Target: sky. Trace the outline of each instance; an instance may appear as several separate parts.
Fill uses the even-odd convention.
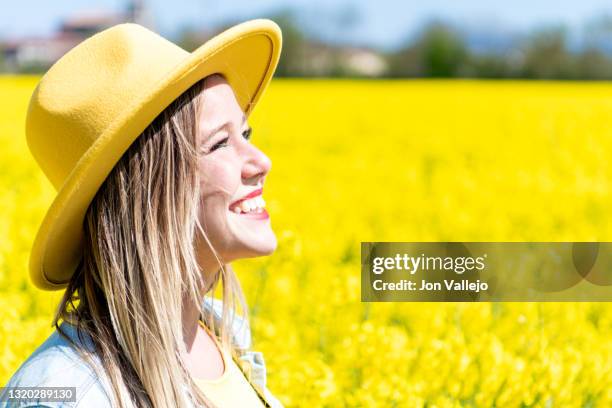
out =
[[[233,0],[229,1],[189,0],[149,0],[148,4],[155,19],[156,29],[161,35],[172,38],[182,25],[212,27],[222,21],[232,21],[271,16],[275,10],[290,7],[299,11],[299,15],[307,24],[309,32],[329,41],[346,42],[391,49],[415,33],[424,21],[436,17],[465,26],[476,27],[486,31],[511,32],[525,31],[541,25],[564,24],[571,30],[577,31],[589,20],[602,15],[612,15],[612,0],[516,0],[512,1],[460,0],[422,0],[418,1],[374,0],[337,1],[329,0]],[[19,0],[6,2],[0,15],[0,38],[50,34],[55,29],[63,17],[75,12],[96,9],[120,11],[128,2],[117,0]],[[348,26],[340,25],[338,20],[352,14],[353,25]]]

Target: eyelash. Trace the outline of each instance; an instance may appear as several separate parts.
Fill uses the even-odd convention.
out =
[[[223,146],[226,146],[229,139],[229,136],[223,139],[211,147],[210,152],[214,151]],[[242,133],[243,137],[247,140],[250,140],[252,131],[252,128],[249,128]]]

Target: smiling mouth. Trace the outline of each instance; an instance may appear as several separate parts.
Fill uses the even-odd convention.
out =
[[[260,213],[265,212],[265,202],[262,196],[260,195],[244,200],[230,206],[229,210],[237,214],[247,214]]]

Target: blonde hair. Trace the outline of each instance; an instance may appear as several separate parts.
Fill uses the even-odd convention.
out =
[[[57,322],[61,319],[75,325],[80,339],[83,334],[93,340],[92,352],[75,345],[80,355],[102,376],[110,380],[112,406],[129,407],[163,407],[214,406],[193,382],[180,354],[185,351],[181,314],[184,299],[198,306],[204,323],[218,334],[224,347],[236,354],[230,331],[239,304],[244,320],[248,323],[248,312],[242,291],[230,264],[222,264],[198,221],[198,212],[200,207],[197,144],[198,119],[202,108],[202,94],[206,78],[196,83],[168,106],[142,133],[119,160],[91,203],[85,218],[83,258],[67,287],[52,323],[69,341]],[[202,234],[217,259],[220,268],[215,276],[205,277],[197,263],[195,244],[198,234]],[[214,311],[203,307],[204,294],[210,289],[214,295],[220,280],[222,284],[223,314],[219,327],[215,327]]]

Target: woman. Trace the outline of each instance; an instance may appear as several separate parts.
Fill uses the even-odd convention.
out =
[[[277,244],[262,197],[265,178],[270,169],[270,160],[250,142],[251,129],[246,120],[271,78],[280,57],[281,31],[271,20],[257,19],[231,27],[190,54],[142,26],[128,23],[109,28],[79,44],[53,65],[41,80],[30,101],[26,127],[29,149],[58,191],[34,241],[30,261],[30,276],[37,287],[48,290],[66,289],[53,322],[56,330],[19,368],[6,387],[75,387],[70,406],[103,407],[281,406],[265,385],[265,367],[261,353],[251,351],[247,307],[230,263],[237,259],[272,254]],[[20,406],[58,406],[40,399]],[[211,297],[220,282],[223,301]]]

